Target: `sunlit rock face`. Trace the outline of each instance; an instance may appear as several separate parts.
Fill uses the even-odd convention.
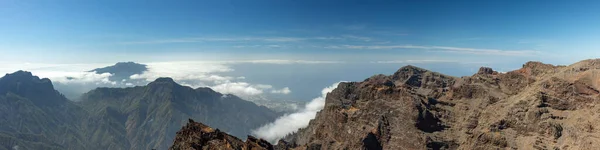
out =
[[[350,82],[340,83],[337,88],[326,96],[324,107],[308,125],[279,142],[284,147],[295,149],[596,149],[600,148],[598,133],[599,125],[594,123],[600,120],[598,103],[600,102],[600,76],[596,76],[600,70],[599,60],[586,60],[567,66],[555,66],[538,62],[528,62],[520,69],[504,73],[497,72],[490,68],[482,68],[475,75],[462,77],[452,77],[413,66],[402,67],[392,75],[375,75],[361,82]]]

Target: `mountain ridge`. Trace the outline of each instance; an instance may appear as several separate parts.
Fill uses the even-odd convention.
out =
[[[445,75],[413,66],[404,66],[392,75],[376,75],[359,82],[340,83],[336,89],[327,94],[325,106],[308,125],[295,133],[286,137],[276,145],[293,149],[596,149],[600,148],[599,128],[594,122],[600,121],[600,107],[597,106],[600,101],[600,76],[595,75],[600,71],[600,59],[591,59],[565,66],[558,66],[531,61],[524,64],[522,68],[504,73],[498,72],[488,67],[481,67],[478,72],[471,76],[455,77]],[[275,149],[268,145],[262,149]],[[208,140],[202,137],[195,140]]]
[[[0,117],[0,121],[3,125],[0,129],[0,149],[10,149],[14,146],[23,149],[166,149],[171,143],[177,129],[184,125],[187,118],[194,118],[224,129],[229,132],[237,135],[248,134],[250,130],[275,119],[279,114],[233,95],[226,96],[207,88],[195,88],[179,85],[170,78],[159,78],[145,86],[141,86],[122,88],[97,88],[86,93],[81,101],[75,102],[69,100],[53,88],[52,82],[48,79],[41,79],[29,72],[19,71],[0,78],[0,115],[8,117]],[[246,127],[230,128],[231,124],[242,125]]]

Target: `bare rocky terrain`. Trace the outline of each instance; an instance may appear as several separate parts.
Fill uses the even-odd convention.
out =
[[[482,67],[474,76],[454,77],[412,66],[404,66],[392,75],[375,75],[361,82],[352,82],[342,83],[333,91],[327,95],[325,107],[308,126],[287,137],[274,146],[270,144],[258,147],[224,147],[220,149],[537,149],[541,150],[600,149],[600,136],[598,123],[600,116],[600,94],[600,59],[586,60],[567,66],[556,66],[539,62],[528,62],[520,69],[504,73],[497,72],[490,68]],[[189,136],[204,132],[182,134],[178,133],[172,149],[206,149],[207,144],[194,148],[186,147],[181,136],[186,135],[188,143],[200,140],[223,141],[209,136]],[[239,141],[229,143],[245,143]]]

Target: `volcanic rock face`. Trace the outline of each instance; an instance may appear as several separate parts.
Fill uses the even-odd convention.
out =
[[[274,149],[272,145],[265,140],[257,139],[251,136],[248,136],[247,141],[243,142],[239,139],[235,137],[220,131],[219,129],[214,129],[201,123],[195,121],[189,118],[189,122],[179,131],[177,133],[173,146],[170,147],[169,150],[185,150],[224,149],[234,149],[239,150],[243,149],[252,150],[270,150]]]
[[[336,89],[327,95],[325,106],[310,123],[309,126],[286,138],[289,144],[281,142],[284,146],[291,146],[297,149],[600,149],[600,139],[599,126],[596,122],[600,121],[599,93],[600,85],[600,60],[586,60],[569,66],[555,66],[538,62],[528,62],[520,69],[505,73],[499,73],[489,68],[481,68],[478,73],[467,77],[453,77],[412,66],[403,67],[391,76],[377,75],[360,82],[341,83]]]

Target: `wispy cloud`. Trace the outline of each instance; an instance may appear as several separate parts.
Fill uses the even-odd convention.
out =
[[[460,61],[450,60],[390,60],[386,61],[373,61],[370,63],[375,63],[390,64],[401,63],[399,64],[408,63],[419,63],[417,64],[424,63],[443,63],[454,62],[458,62]]]
[[[343,61],[330,61],[312,60],[291,60],[273,59],[270,59],[266,60],[256,60],[238,61],[225,61],[228,63],[253,63],[274,64],[331,64],[346,63]]]
[[[367,42],[372,40],[372,38],[368,37],[361,36],[349,35],[343,35],[342,37],[346,39],[351,39],[356,40],[365,41]]]
[[[467,64],[487,64],[490,62],[486,62],[466,61],[453,60],[441,59],[424,59],[420,60],[409,59],[405,60],[392,60],[376,61],[372,61],[369,63],[386,64],[429,64],[444,63],[448,63]]]
[[[195,37],[191,38],[182,38],[166,39],[152,40],[142,41],[124,42],[119,44],[158,44],[179,43],[190,43],[213,42],[247,42],[251,41],[270,42],[295,42],[299,41],[306,40],[306,38],[288,37]]]
[[[368,25],[362,24],[348,24],[346,25],[337,25],[333,27],[338,28],[339,28],[347,30],[362,30],[368,27],[366,26]]]
[[[363,41],[367,42],[372,40],[372,38],[368,37],[353,35],[343,35],[339,36],[327,36],[305,37],[195,37],[181,38],[163,39],[153,40],[137,41],[123,42],[118,44],[127,44],[125,45],[134,44],[156,44],[189,43],[215,42],[261,42],[274,43],[289,42],[312,41],[319,40],[323,41],[334,40],[359,41]],[[273,45],[272,43],[267,45]]]
[[[429,46],[407,45],[334,45],[332,46],[327,46],[324,48],[337,49],[361,49],[376,50],[399,49],[418,49],[435,51],[450,52],[464,53],[471,54],[494,55],[500,55],[521,56],[528,56],[538,54],[542,52],[531,50],[507,50],[493,49],[471,48],[458,47],[440,46]]]
[[[271,93],[282,94],[287,94],[291,93],[291,89],[290,91],[289,87],[284,87],[284,88],[277,90],[278,89],[271,90]]]

